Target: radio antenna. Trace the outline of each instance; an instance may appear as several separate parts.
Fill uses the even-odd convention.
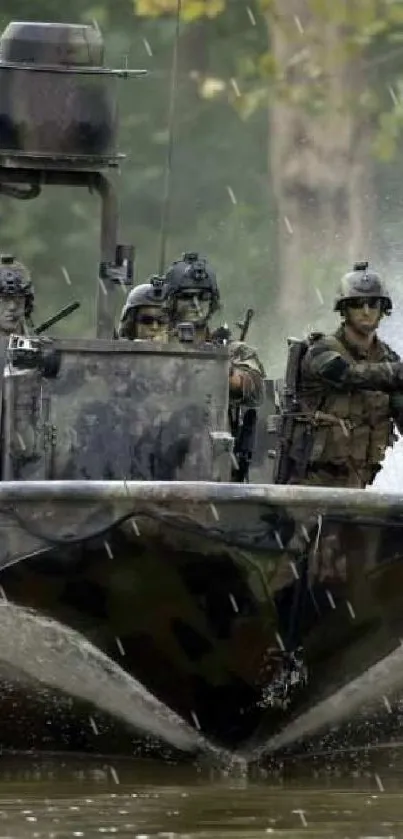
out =
[[[178,61],[180,29],[180,24],[182,5],[182,0],[177,0],[175,33],[172,62],[170,87],[168,119],[168,142],[167,155],[165,167],[162,209],[161,215],[160,234],[159,261],[158,272],[161,277],[164,273],[169,222],[169,215],[171,200],[171,183],[174,141],[174,128],[175,112],[178,89]]]

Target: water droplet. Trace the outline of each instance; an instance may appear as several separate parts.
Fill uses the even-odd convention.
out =
[[[297,28],[300,34],[302,34],[304,33],[304,29],[301,22],[299,17],[297,16],[299,15],[294,15],[294,20]]]
[[[95,734],[98,735],[99,733],[98,729],[96,725],[95,721],[91,715],[89,718],[89,719],[91,726]]]
[[[125,655],[125,651],[124,649],[121,641],[120,638],[116,637],[115,639],[120,653],[123,657]]]
[[[231,187],[227,185],[227,190],[232,203],[235,205],[237,204],[237,200],[233,191]]]
[[[285,646],[280,634],[277,632],[276,631],[275,636],[281,650],[284,651],[285,651]]]
[[[297,809],[299,810],[293,810],[292,812],[300,816],[300,817],[303,827],[307,827],[308,824],[303,810]]]
[[[319,301],[321,305],[324,305],[324,299],[320,289],[316,287],[315,291]]]
[[[105,549],[110,559],[113,559],[113,553],[109,544],[105,539],[104,543]]]
[[[229,593],[229,598],[234,610],[234,612],[239,613],[239,608],[235,598],[233,594],[231,593]]]
[[[201,729],[200,723],[195,711],[191,710],[191,715],[194,722],[196,728],[199,730]]]
[[[283,551],[284,546],[279,533],[277,532],[279,531],[274,531],[274,533],[275,539],[281,551],[282,549]]]
[[[347,599],[346,603],[348,610],[352,618],[355,619],[356,617],[356,616],[355,612],[351,603]]]
[[[131,518],[131,525],[134,532],[137,537],[141,536],[140,535],[140,531],[137,524],[136,520],[133,518]]]
[[[120,782],[116,769],[112,766],[111,765],[110,770],[111,774],[113,779],[116,784],[119,784]]]
[[[333,597],[331,593],[327,588],[326,590],[326,594],[332,609],[336,609],[336,605]]]
[[[69,274],[65,266],[61,266],[61,271],[65,280],[67,284],[71,286],[72,284],[72,282]]]
[[[399,102],[398,98],[392,86],[388,86],[388,90],[392,100],[395,106],[397,106]]]
[[[376,772],[374,776],[378,787],[381,792],[384,792],[385,790],[382,781],[377,773]]]
[[[246,10],[250,21],[253,26],[256,26],[256,19],[251,8],[248,6],[247,5]]]
[[[290,561],[290,563],[289,563],[293,573],[295,579],[299,579],[299,575],[294,561]]]
[[[230,81],[235,93],[237,97],[241,97],[241,93],[237,82],[235,78],[231,78],[231,80]]]

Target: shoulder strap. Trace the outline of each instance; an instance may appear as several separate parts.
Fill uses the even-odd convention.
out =
[[[349,350],[345,344],[335,335],[329,335],[331,336],[326,336],[326,340],[330,348],[333,349],[341,355],[348,360],[352,362],[357,362],[357,360]]]

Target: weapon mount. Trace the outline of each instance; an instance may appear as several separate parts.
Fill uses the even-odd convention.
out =
[[[98,337],[112,337],[114,322],[114,291],[118,285],[132,286],[134,248],[118,244],[118,204],[116,192],[104,170],[116,170],[124,156],[117,151],[117,79],[144,76],[147,70],[109,69],[103,65],[104,46],[101,34],[95,26],[55,23],[11,22],[0,37],[0,193],[19,199],[33,199],[40,194],[43,186],[64,186],[85,187],[98,193],[101,200],[100,255],[97,295],[96,329]]]

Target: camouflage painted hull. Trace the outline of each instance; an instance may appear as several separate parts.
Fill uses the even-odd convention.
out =
[[[398,551],[403,497],[363,491],[185,482],[65,482],[6,482],[0,485],[0,500],[3,532],[0,583],[6,598],[51,617],[79,631],[145,685],[153,693],[211,739],[234,749],[278,731],[291,717],[366,669],[396,647],[401,630],[403,565]],[[293,537],[314,515],[323,531],[329,522],[349,529],[351,551],[347,557],[317,562],[314,550],[306,568],[293,552]],[[304,685],[304,667],[287,654],[301,643],[309,681]]]

